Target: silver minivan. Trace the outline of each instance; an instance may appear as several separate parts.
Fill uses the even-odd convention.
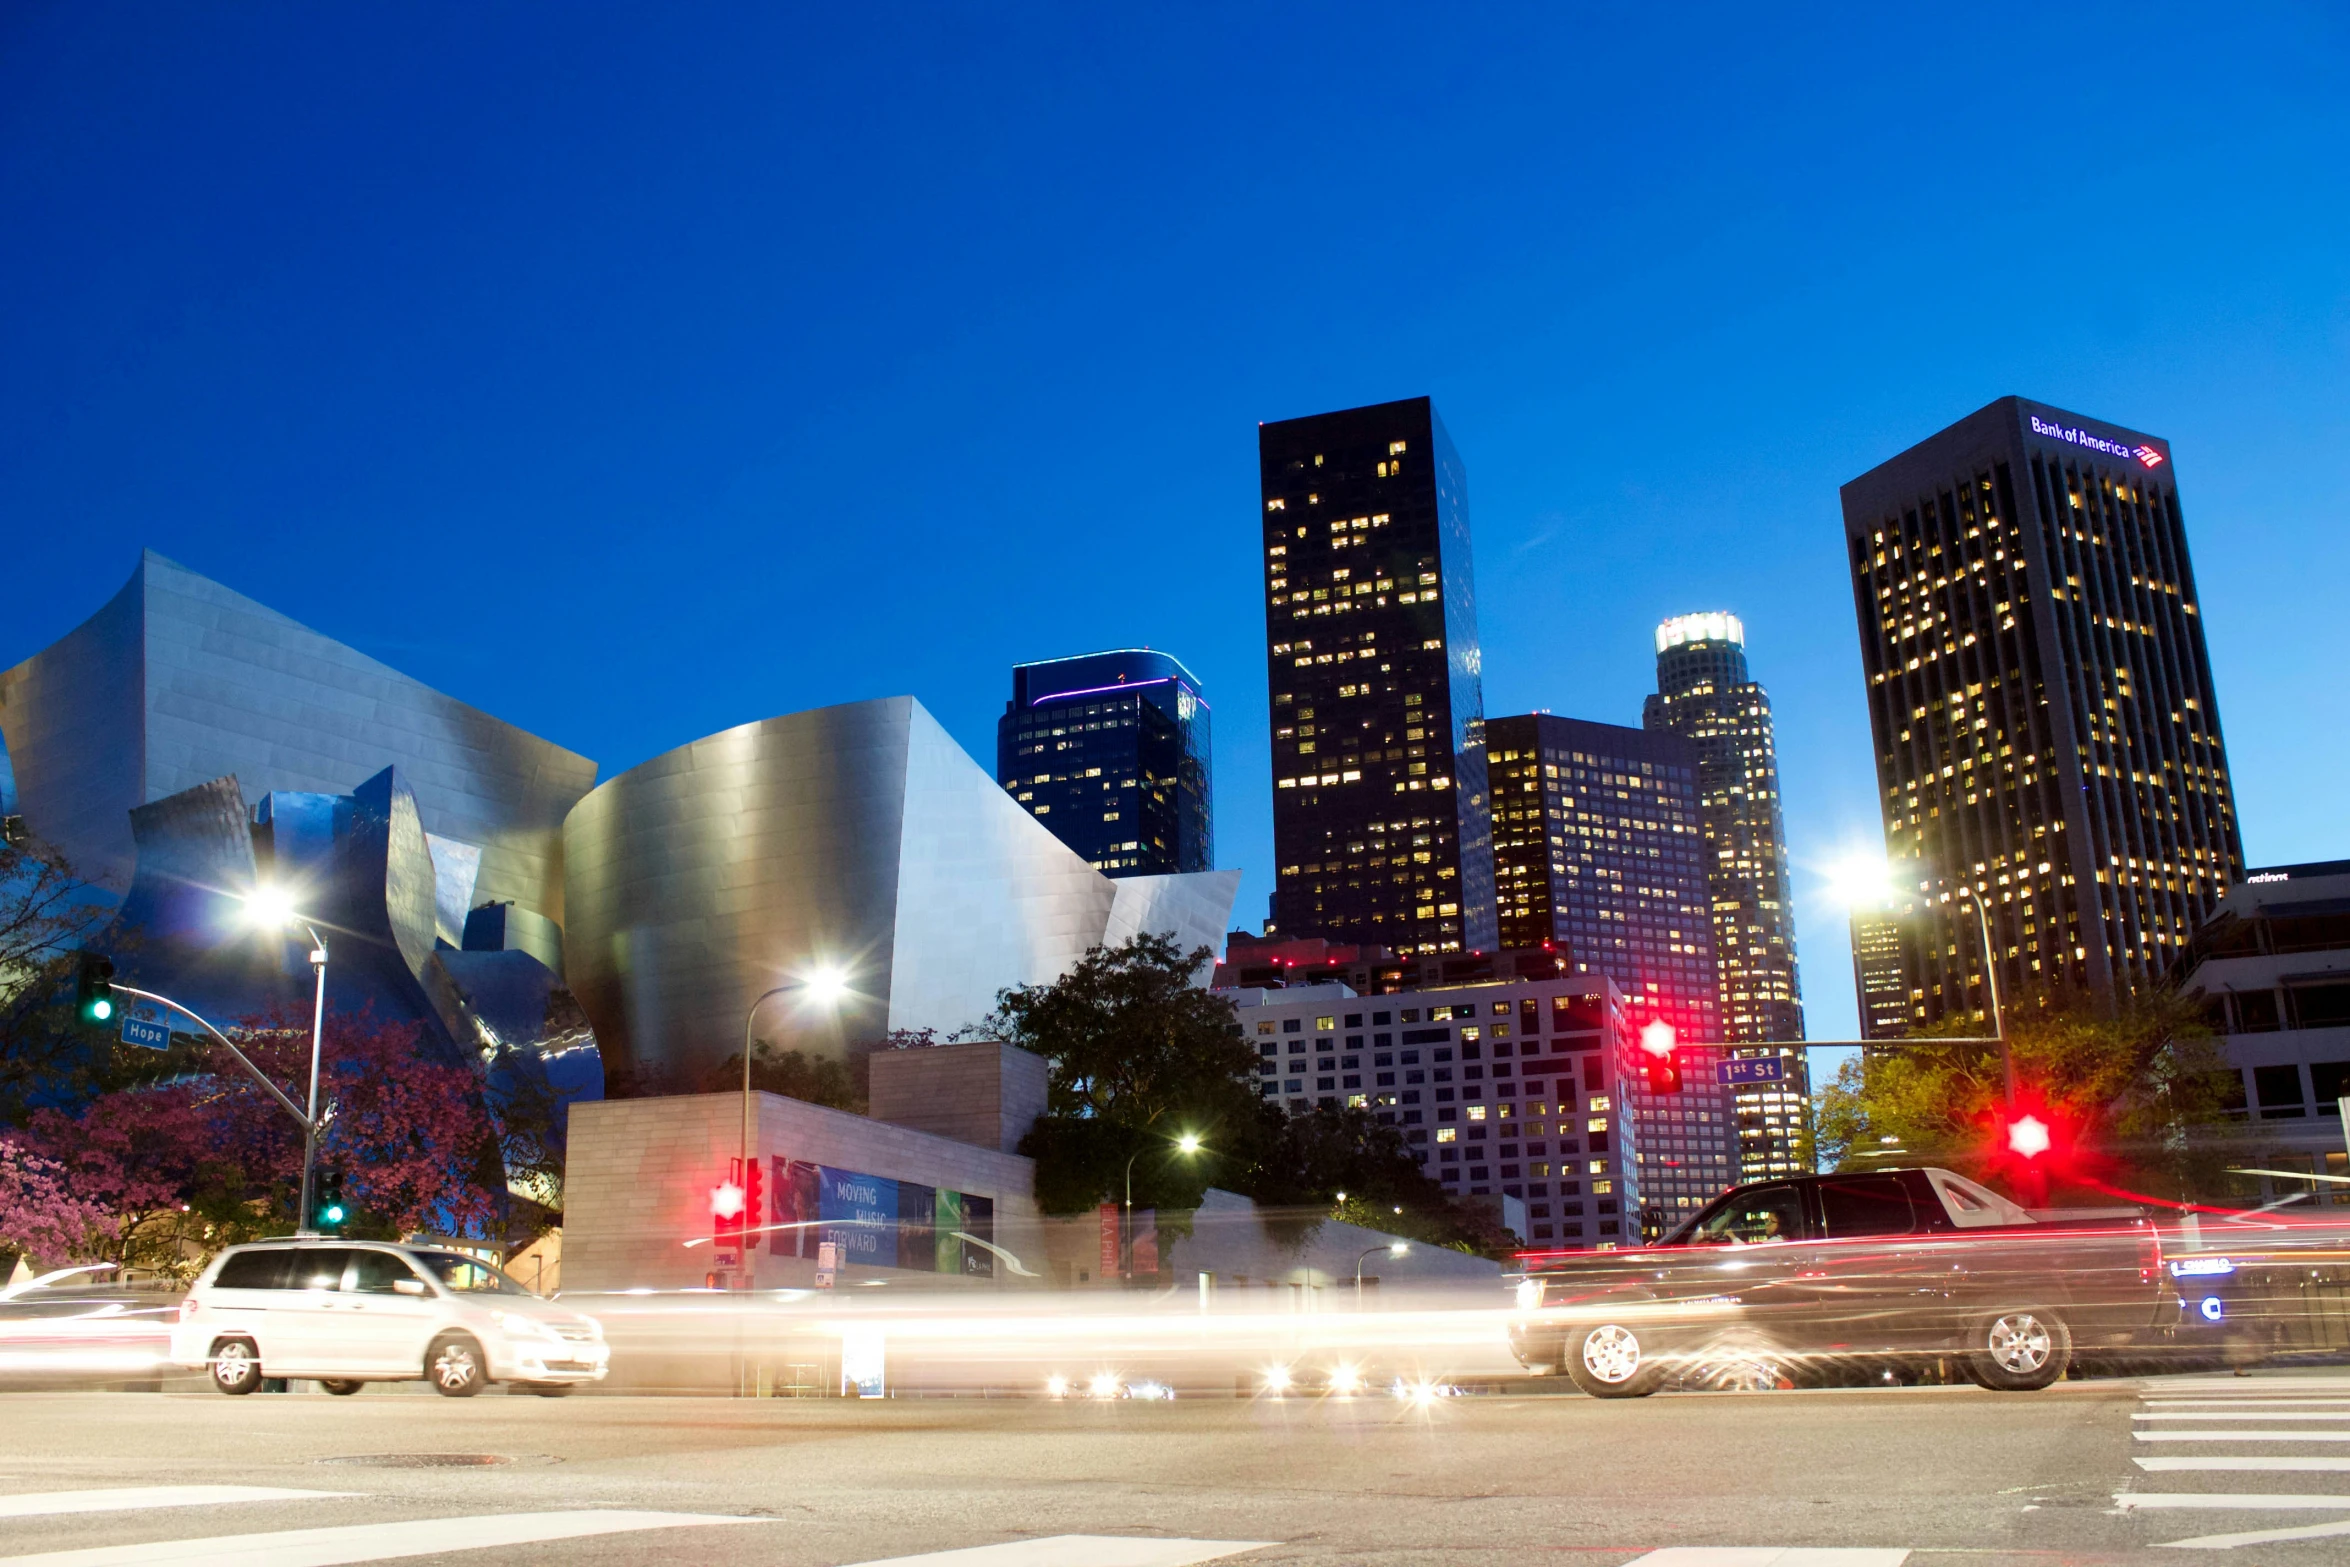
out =
[[[428,1379],[443,1396],[468,1397],[493,1382],[508,1382],[532,1392],[555,1396],[606,1376],[609,1351],[597,1321],[537,1296],[491,1264],[454,1250],[368,1241],[294,1239],[231,1247],[215,1258],[191,1288],[173,1331],[172,1360],[183,1367],[208,1367],[214,1385],[229,1395],[251,1393],[270,1377],[315,1378],[330,1394],[353,1395],[368,1381]]]

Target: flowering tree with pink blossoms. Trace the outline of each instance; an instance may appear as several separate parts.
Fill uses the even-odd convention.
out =
[[[0,1265],[24,1257],[37,1271],[98,1257],[113,1218],[103,1207],[74,1192],[64,1166],[27,1148],[14,1136],[0,1136]]]

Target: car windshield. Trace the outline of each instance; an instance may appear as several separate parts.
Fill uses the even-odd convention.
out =
[[[452,1292],[528,1296],[532,1293],[492,1265],[462,1254],[439,1252],[418,1252],[415,1259]]]

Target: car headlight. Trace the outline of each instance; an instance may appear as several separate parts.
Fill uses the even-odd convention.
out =
[[[508,1337],[548,1340],[558,1337],[549,1326],[536,1318],[516,1313],[502,1312],[497,1316],[500,1328]]]
[[[1539,1309],[1542,1303],[1544,1291],[1542,1281],[1530,1278],[1521,1281],[1516,1287],[1515,1297],[1518,1308],[1529,1311]]]

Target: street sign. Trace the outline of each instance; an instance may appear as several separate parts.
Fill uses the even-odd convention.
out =
[[[119,1033],[121,1042],[137,1047],[156,1050],[166,1050],[170,1047],[171,1031],[167,1025],[125,1015]]]
[[[1784,1061],[1782,1057],[1773,1056],[1756,1059],[1723,1059],[1716,1062],[1717,1081],[1728,1086],[1784,1082]]]

